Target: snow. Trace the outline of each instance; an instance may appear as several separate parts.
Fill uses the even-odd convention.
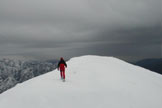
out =
[[[66,70],[66,82],[62,82],[60,78],[60,74],[58,70],[55,70],[44,75],[37,77],[18,85],[15,87],[7,91],[0,95],[0,108],[162,108],[162,76],[160,75],[140,67],[132,65],[128,63],[113,57],[106,57],[87,55],[89,56],[83,56],[70,59],[67,63],[68,67]]]

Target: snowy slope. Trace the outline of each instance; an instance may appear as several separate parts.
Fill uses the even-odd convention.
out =
[[[162,108],[162,76],[145,69],[132,65],[118,59],[111,57],[87,56],[83,56],[81,57],[77,57],[73,58],[67,62],[68,66],[66,73],[66,82],[62,82],[60,79],[59,72],[55,70],[51,72],[20,84],[13,88],[0,95],[0,108]]]

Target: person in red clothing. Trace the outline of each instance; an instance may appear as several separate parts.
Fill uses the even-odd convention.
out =
[[[58,67],[57,67],[59,71],[60,69],[61,80],[62,78],[65,82],[65,67],[67,67],[67,65],[63,58],[64,57],[61,57],[59,63],[58,62]]]

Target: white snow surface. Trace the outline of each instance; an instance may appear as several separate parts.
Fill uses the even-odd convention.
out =
[[[66,82],[62,82],[60,78],[60,74],[58,70],[53,71],[20,84],[13,88],[5,92],[0,95],[0,108],[162,108],[162,75],[160,75],[140,67],[132,65],[116,58],[112,57],[106,57],[87,55],[89,56],[85,56],[77,57],[70,59],[67,63],[68,67],[66,70]]]

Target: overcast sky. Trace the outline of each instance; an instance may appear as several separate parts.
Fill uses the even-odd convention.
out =
[[[75,56],[90,54],[97,55],[114,56],[128,58],[140,58],[161,57],[162,37],[162,4],[161,0],[0,0],[0,56],[9,55],[18,55],[36,57],[44,59],[53,58],[57,58],[61,56],[68,58]]]

